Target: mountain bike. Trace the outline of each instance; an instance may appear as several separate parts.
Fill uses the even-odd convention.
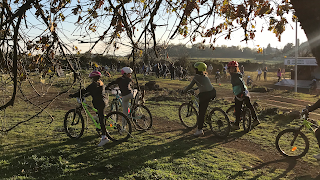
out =
[[[239,124],[242,124],[243,130],[245,132],[249,132],[251,128],[252,120],[251,112],[249,108],[247,107],[245,103],[243,103],[241,109],[240,121]],[[226,112],[228,115],[229,119],[231,123],[234,123],[236,119],[235,108],[235,103],[228,108]]]
[[[309,120],[309,115],[308,113],[305,113],[301,114],[300,119],[302,121],[302,125],[298,128],[294,129],[286,129],[282,131],[277,135],[275,143],[277,149],[280,153],[282,155],[287,157],[296,158],[300,158],[304,156],[305,156],[309,149],[309,141],[305,134],[301,131],[304,127],[309,130],[313,132],[314,136],[315,134],[315,130],[319,127],[316,122],[310,119]]]
[[[230,128],[231,128],[228,116],[227,115],[221,108],[217,107],[212,108],[210,112],[209,107],[208,107],[205,115],[204,128],[208,125],[213,133],[218,137],[219,137],[223,138],[228,136],[230,132]],[[199,106],[199,100],[196,96],[196,94],[197,93],[193,92],[199,88],[194,88],[187,91],[187,94],[191,96],[189,102],[183,103],[179,108],[179,117],[181,122],[186,128],[191,129],[197,127],[197,121]]]
[[[141,131],[150,129],[152,126],[152,116],[150,110],[144,105],[143,104],[144,100],[143,99],[143,92],[142,94],[138,91],[133,92],[134,96],[134,97],[129,104],[128,113],[128,117],[131,122],[134,126],[136,130]],[[120,106],[122,106],[122,98],[120,95],[121,93],[119,89],[115,88],[110,91],[115,95],[115,97],[111,103],[111,112],[114,112],[119,111]]]
[[[89,111],[89,109],[97,113],[98,110],[90,106],[85,103],[85,98],[77,98],[77,102],[80,104],[75,109],[71,109],[65,114],[64,123],[64,128],[67,135],[71,138],[77,139],[82,136],[85,128],[84,119],[82,115],[83,110],[89,117],[92,120],[98,134],[101,135],[101,127],[99,122],[99,118],[97,116],[93,116]],[[121,112],[111,112],[104,116],[104,118],[107,132],[106,136],[110,139],[114,141],[124,141],[128,139],[131,135],[132,130],[130,120]]]

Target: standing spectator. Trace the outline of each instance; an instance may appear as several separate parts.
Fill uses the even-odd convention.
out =
[[[215,74],[216,83],[218,83],[219,80],[220,82],[221,75],[219,70],[218,68]]]
[[[121,64],[119,60],[117,66],[117,71],[120,72],[120,70]]]
[[[143,75],[145,75],[146,69],[146,67],[144,63],[143,63],[142,67],[142,71]]]
[[[179,75],[180,73],[179,79],[181,80],[183,77],[183,68],[180,64],[180,68],[179,72],[180,70]]]
[[[166,78],[167,72],[167,66],[165,62],[162,66],[163,74],[163,78]]]
[[[266,82],[267,78],[267,74],[268,70],[266,66],[263,71],[264,71],[264,79]]]
[[[281,79],[281,69],[280,67],[277,71],[278,83]]]
[[[258,73],[256,79],[257,81],[259,78],[259,82],[261,77],[262,71],[260,67],[257,71]]]
[[[211,74],[213,69],[213,67],[211,63],[208,68],[208,73]]]
[[[242,65],[241,64],[240,71],[244,77],[244,66]]]
[[[159,63],[156,63],[155,66],[154,70],[156,74],[156,77],[159,78],[160,74],[160,72]]]
[[[223,68],[223,73],[225,74],[223,74],[225,79],[227,79],[227,71],[228,67],[226,63],[225,66]]]
[[[247,86],[251,86],[253,82],[253,81],[249,75],[247,78]]]
[[[285,68],[283,68],[281,74],[282,74],[282,78],[285,79]]]
[[[169,68],[171,76],[171,80],[174,80],[174,76],[175,70],[174,64],[171,62]]]

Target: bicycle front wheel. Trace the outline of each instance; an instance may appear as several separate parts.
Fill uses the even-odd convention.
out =
[[[76,139],[81,137],[83,134],[85,126],[83,117],[80,112],[75,109],[71,109],[65,114],[64,123],[64,128],[66,133],[68,137]]]
[[[231,127],[229,119],[227,114],[221,109],[217,107],[216,107],[212,109],[208,117],[207,122],[209,125],[211,130],[217,137],[224,138],[228,136],[230,132]]]
[[[277,149],[280,153],[282,155],[287,157],[298,158],[302,157],[308,152],[309,148],[309,141],[307,137],[300,131],[296,129],[286,129],[282,131],[277,135],[275,144]]]
[[[179,108],[179,117],[182,124],[187,128],[192,129],[196,127],[197,125],[197,120],[198,114],[195,108],[189,103],[183,103]]]
[[[118,112],[114,111],[116,112],[111,112],[106,115],[105,118],[105,122],[107,133],[108,138],[112,140],[113,141],[126,141],[131,135],[132,129],[131,124],[127,116],[121,112]]]
[[[137,130],[147,130],[151,128],[152,126],[152,116],[150,110],[145,106],[141,104],[139,104],[135,106],[132,113],[132,118],[137,127]]]

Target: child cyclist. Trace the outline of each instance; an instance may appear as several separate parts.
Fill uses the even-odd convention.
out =
[[[199,88],[200,93],[198,94],[199,100],[199,115],[197,121],[198,128],[194,134],[195,136],[199,136],[204,134],[203,129],[202,131],[206,111],[209,103],[212,98],[213,100],[216,96],[216,91],[214,87],[212,85],[209,78],[208,77],[206,72],[207,66],[204,62],[198,62],[194,64],[195,71],[196,69],[196,74],[191,82],[183,91],[183,93],[187,92],[188,90],[192,88],[195,83]]]
[[[311,112],[319,108],[320,106],[320,98],[316,103],[311,106],[307,106],[307,108],[302,111],[302,114],[306,113],[307,115],[310,111]],[[317,139],[319,147],[320,149],[320,128],[317,128],[315,131],[315,135]],[[312,156],[318,160],[320,160],[320,153],[316,155],[314,155]]]
[[[235,108],[236,120],[232,125],[232,130],[236,130],[240,129],[239,124],[240,120],[242,103],[245,103],[250,110],[253,118],[253,122],[252,127],[256,126],[261,123],[258,120],[254,109],[250,101],[250,96],[242,77],[242,73],[240,72],[239,65],[237,61],[232,61],[228,63],[228,70],[230,74],[231,78],[231,83],[233,88],[233,92],[235,95]]]
[[[92,80],[92,83],[87,87],[86,88],[81,90],[76,93],[68,95],[72,98],[75,97],[86,96],[91,95],[92,97],[92,101],[94,108],[98,110],[98,115],[102,133],[101,140],[98,146],[102,146],[106,144],[109,140],[106,136],[106,130],[104,122],[104,109],[108,104],[108,97],[105,93],[105,87],[102,81],[100,80],[101,74],[99,71],[94,71],[90,73],[89,78],[93,79]]]
[[[132,85],[133,81],[132,81],[131,77],[133,70],[129,67],[123,67],[121,70],[121,72],[122,76],[111,82],[107,85],[106,89],[109,89],[110,86],[116,84],[118,84],[119,87],[121,92],[122,97],[122,101],[123,113],[124,114],[128,116],[128,113],[129,101],[134,98],[133,97]],[[125,123],[122,125],[126,124],[126,122],[122,122]]]

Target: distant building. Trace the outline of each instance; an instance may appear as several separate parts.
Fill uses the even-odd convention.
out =
[[[297,62],[297,79],[300,80],[312,80],[313,78],[320,79],[320,69],[315,58],[313,57],[298,57]],[[289,57],[284,59],[284,65],[290,66],[294,66],[295,64],[295,58],[293,57]],[[294,79],[294,76],[291,78]]]

